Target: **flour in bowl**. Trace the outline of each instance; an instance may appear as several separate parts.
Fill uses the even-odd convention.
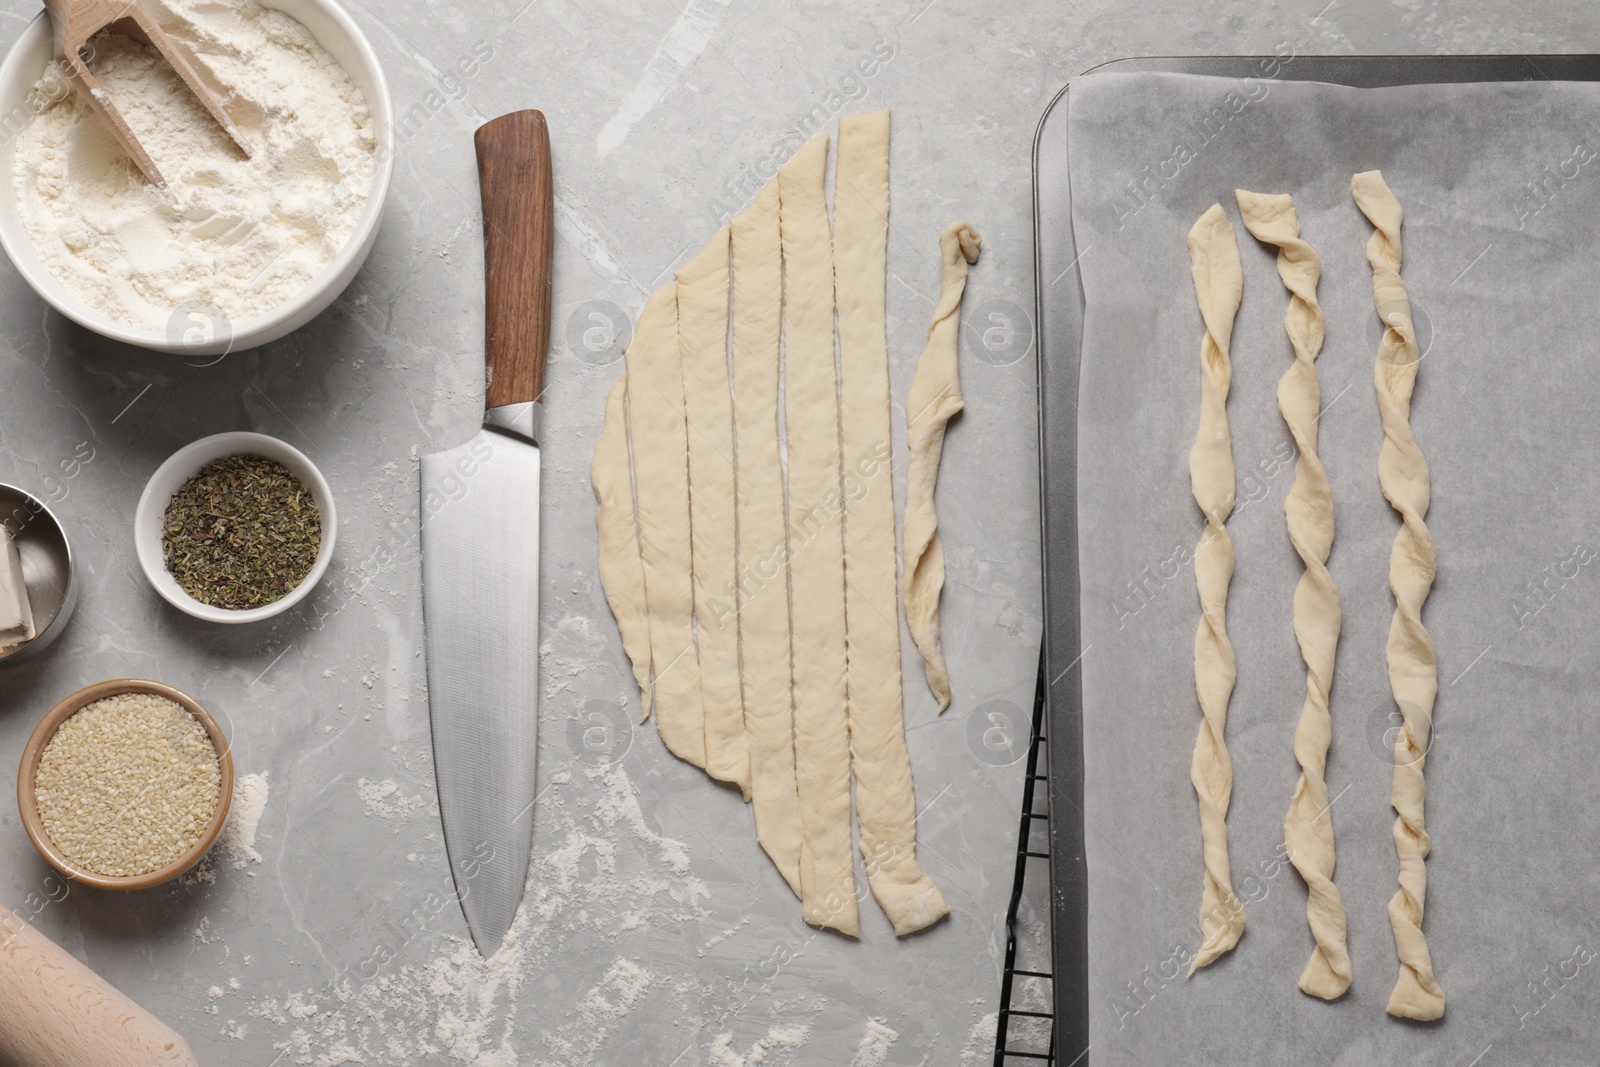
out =
[[[368,197],[378,162],[374,126],[366,101],[345,70],[291,17],[248,0],[165,0],[165,7],[188,24],[181,37],[233,101],[231,107],[254,151],[247,159],[152,47],[112,33],[93,38],[91,67],[168,183],[166,196],[149,184],[77,90],[48,70],[33,99],[44,106],[16,137],[14,180],[22,222],[41,260],[59,281],[122,326],[164,332],[190,308],[211,305],[235,324],[260,316],[290,300],[327,266],[352,236]]]

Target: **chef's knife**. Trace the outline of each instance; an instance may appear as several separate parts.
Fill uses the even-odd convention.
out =
[[[423,597],[431,729],[440,804],[454,883],[476,946],[488,958],[499,948],[520,904],[531,850],[539,693],[540,400],[549,334],[553,215],[551,169],[547,126],[541,112],[527,109],[490,120],[475,135],[485,239],[487,383],[483,426],[467,444],[421,458]]]

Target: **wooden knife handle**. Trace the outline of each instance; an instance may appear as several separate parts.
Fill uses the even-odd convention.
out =
[[[487,408],[537,400],[541,397],[551,323],[551,278],[554,225],[550,146],[545,116],[538,110],[524,110],[497,117],[477,129],[475,137],[485,237]]]
[[[0,1063],[29,1067],[198,1067],[184,1039],[0,904]]]

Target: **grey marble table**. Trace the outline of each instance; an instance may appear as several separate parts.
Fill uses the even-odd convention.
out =
[[[60,886],[30,848],[11,805],[0,803],[0,898],[180,1030],[205,1064],[971,1064],[991,1057],[1025,736],[1040,629],[1029,147],[1039,112],[1071,74],[1118,55],[1269,52],[1286,40],[1303,53],[1579,51],[1600,46],[1600,10],[1505,0],[966,4],[949,0],[903,4],[678,2],[349,2],[383,59],[401,119],[401,147],[384,227],[367,266],[332,309],[283,342],[215,362],[154,355],[106,343],[49,311],[8,267],[0,269],[0,478],[49,494],[71,530],[85,582],[78,618],[44,660],[0,674],[0,796],[28,731],[55,699],[90,681],[132,674],[191,690],[228,722],[239,774],[266,774],[271,792],[252,860],[220,855],[182,883],[128,897]],[[636,696],[597,577],[588,461],[628,325],[647,297],[806,138],[833,131],[840,113],[893,106],[893,209],[888,298],[894,389],[902,404],[938,285],[937,233],[959,216],[983,232],[984,254],[969,283],[962,369],[968,409],[949,437],[939,497],[950,579],[942,609],[957,703],[938,717],[907,644],[906,710],[926,863],[951,899],[951,920],[902,942],[868,901],[859,944],[812,930],[755,841],[747,806],[665,752],[652,726],[630,727]],[[463,441],[481,408],[482,248],[470,132],[489,116],[534,105],[550,116],[557,175],[556,322],[547,399],[541,782],[527,901],[511,945],[489,964],[478,959],[451,894],[430,760],[416,540],[416,454]],[[203,625],[166,607],[140,577],[130,543],[132,506],[153,467],[189,439],[234,428],[274,433],[310,453],[334,483],[342,519],[334,569],[311,601],[272,623],[230,630]],[[1040,961],[1043,892],[1028,898],[1024,955]],[[7,43],[38,9],[13,0],[0,6]],[[905,475],[901,412],[896,475]]]

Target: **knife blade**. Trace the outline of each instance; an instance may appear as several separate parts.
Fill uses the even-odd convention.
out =
[[[527,109],[494,119],[476,130],[475,141],[484,222],[486,309],[485,358],[487,382],[483,426],[466,444],[421,458],[421,536],[423,601],[430,717],[438,793],[454,885],[475,944],[486,959],[500,947],[520,904],[530,856],[535,794],[539,687],[540,404],[550,321],[553,202],[548,130],[542,113]]]

